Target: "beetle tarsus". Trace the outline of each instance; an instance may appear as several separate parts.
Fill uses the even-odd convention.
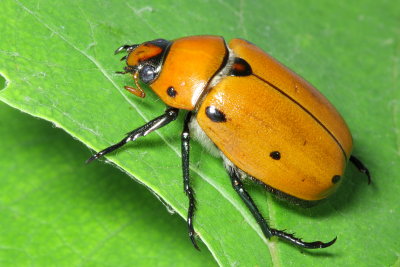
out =
[[[187,216],[188,231],[189,237],[193,245],[196,249],[200,251],[195,238],[196,236],[196,232],[194,231],[193,220],[195,209],[195,203],[194,192],[190,185],[185,186],[185,192],[189,199],[188,218]],[[187,183],[185,182],[184,182],[185,184]]]
[[[368,184],[371,184],[371,177],[370,173],[368,169],[358,158],[353,155],[351,155],[349,160],[355,165],[358,170],[366,175],[368,179]]]
[[[128,138],[124,138],[124,139],[117,143],[97,153],[88,159],[85,163],[88,164],[94,160],[95,160],[119,148],[124,145],[128,142]]]
[[[125,74],[129,72],[124,71],[117,71],[114,73],[119,74]]]
[[[194,232],[189,232],[189,236],[192,243],[196,250],[197,249],[199,252],[200,250],[200,249],[197,244],[195,237],[195,232],[193,231]]]
[[[193,245],[196,249],[200,251],[200,249],[197,244],[196,239],[196,232],[194,231],[193,222],[193,217],[195,209],[195,204],[193,190],[189,190],[191,191],[191,194],[187,194],[187,195],[189,198],[189,203],[190,201],[188,212],[188,216],[187,220],[188,226],[188,231],[189,237]]]
[[[275,229],[271,229],[272,235],[279,237],[291,243],[304,248],[311,249],[324,248],[328,247],[332,245],[336,242],[337,238],[337,237],[328,242],[317,241],[311,242],[305,242],[299,238],[297,238],[292,234],[287,233],[284,231],[277,230]]]

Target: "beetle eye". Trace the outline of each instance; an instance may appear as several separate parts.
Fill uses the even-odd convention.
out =
[[[145,83],[149,83],[154,80],[154,79],[156,76],[155,69],[153,66],[149,65],[144,65],[139,71],[139,76],[140,80],[141,80]]]

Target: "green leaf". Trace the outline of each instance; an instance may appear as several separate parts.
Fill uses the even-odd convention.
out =
[[[398,5],[392,2],[366,0],[359,3],[344,1],[263,2],[259,1],[210,2],[206,1],[79,1],[65,2],[4,0],[0,3],[1,11],[0,73],[4,78],[0,99],[17,109],[52,122],[89,147],[98,150],[117,142],[129,131],[162,113],[165,105],[150,91],[144,99],[138,99],[123,90],[123,86],[133,82],[129,77],[114,74],[124,66],[112,53],[118,46],[160,38],[172,39],[186,35],[207,34],[223,35],[227,39],[242,37],[253,42],[305,77],[324,93],[341,112],[351,128],[355,141],[355,152],[366,164],[373,174],[373,184],[367,187],[365,178],[350,165],[344,183],[336,194],[320,205],[309,209],[301,209],[278,201],[258,187],[250,187],[249,191],[272,226],[294,232],[307,241],[328,241],[337,235],[339,240],[331,248],[311,251],[301,250],[280,240],[266,240],[252,217],[233,190],[220,160],[212,157],[194,141],[191,156],[191,173],[197,201],[196,231],[221,266],[263,266],[267,265],[322,266],[354,265],[387,266],[399,264],[398,206],[400,185],[400,134],[398,72],[399,68]],[[213,265],[204,245],[199,255],[187,240],[185,222],[167,214],[165,207],[142,187],[108,166],[97,162],[85,167],[84,162],[92,153],[47,124],[1,107],[2,167],[0,200],[0,262],[9,265],[185,265]],[[108,157],[110,161],[146,187],[182,216],[186,217],[187,199],[183,193],[180,163],[180,135],[182,120],[181,115],[177,122],[129,145]]]
[[[90,167],[84,165],[82,157],[89,154],[86,148],[59,129],[52,127],[46,121],[40,121],[0,103],[0,114],[1,120],[0,135],[3,141],[0,150],[1,159],[0,192],[0,266],[69,266],[73,265],[96,266],[130,266],[134,264],[140,266],[185,266],[185,259],[192,258],[194,266],[215,266],[211,255],[204,248],[202,254],[193,249],[185,234],[185,223],[177,216],[171,216],[146,188],[126,178],[124,174],[111,166],[96,162]]]

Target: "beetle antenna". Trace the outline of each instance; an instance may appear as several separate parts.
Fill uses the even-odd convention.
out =
[[[145,94],[144,91],[141,87],[139,81],[139,74],[137,70],[133,75],[134,81],[137,88],[137,90],[139,90],[143,96],[144,98]]]
[[[136,96],[141,97],[139,98],[144,98],[146,95],[144,91],[141,87],[139,82],[138,81],[138,72],[135,72],[133,75],[134,80],[136,87],[137,88],[130,86],[124,86],[125,89]]]
[[[124,86],[125,89],[136,96],[141,97],[139,98],[143,98],[145,97],[145,93],[140,87],[136,88],[129,86]]]

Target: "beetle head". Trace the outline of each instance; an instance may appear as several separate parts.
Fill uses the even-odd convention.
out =
[[[164,59],[171,42],[164,39],[158,39],[146,42],[141,44],[125,45],[118,48],[115,52],[116,54],[124,50],[129,53],[120,60],[126,60],[127,67],[126,65],[123,72],[117,72],[123,74],[132,73],[137,89],[129,86],[125,86],[125,89],[138,96],[143,97],[145,96],[144,92],[140,86],[140,81],[148,85],[156,80],[161,70]]]

